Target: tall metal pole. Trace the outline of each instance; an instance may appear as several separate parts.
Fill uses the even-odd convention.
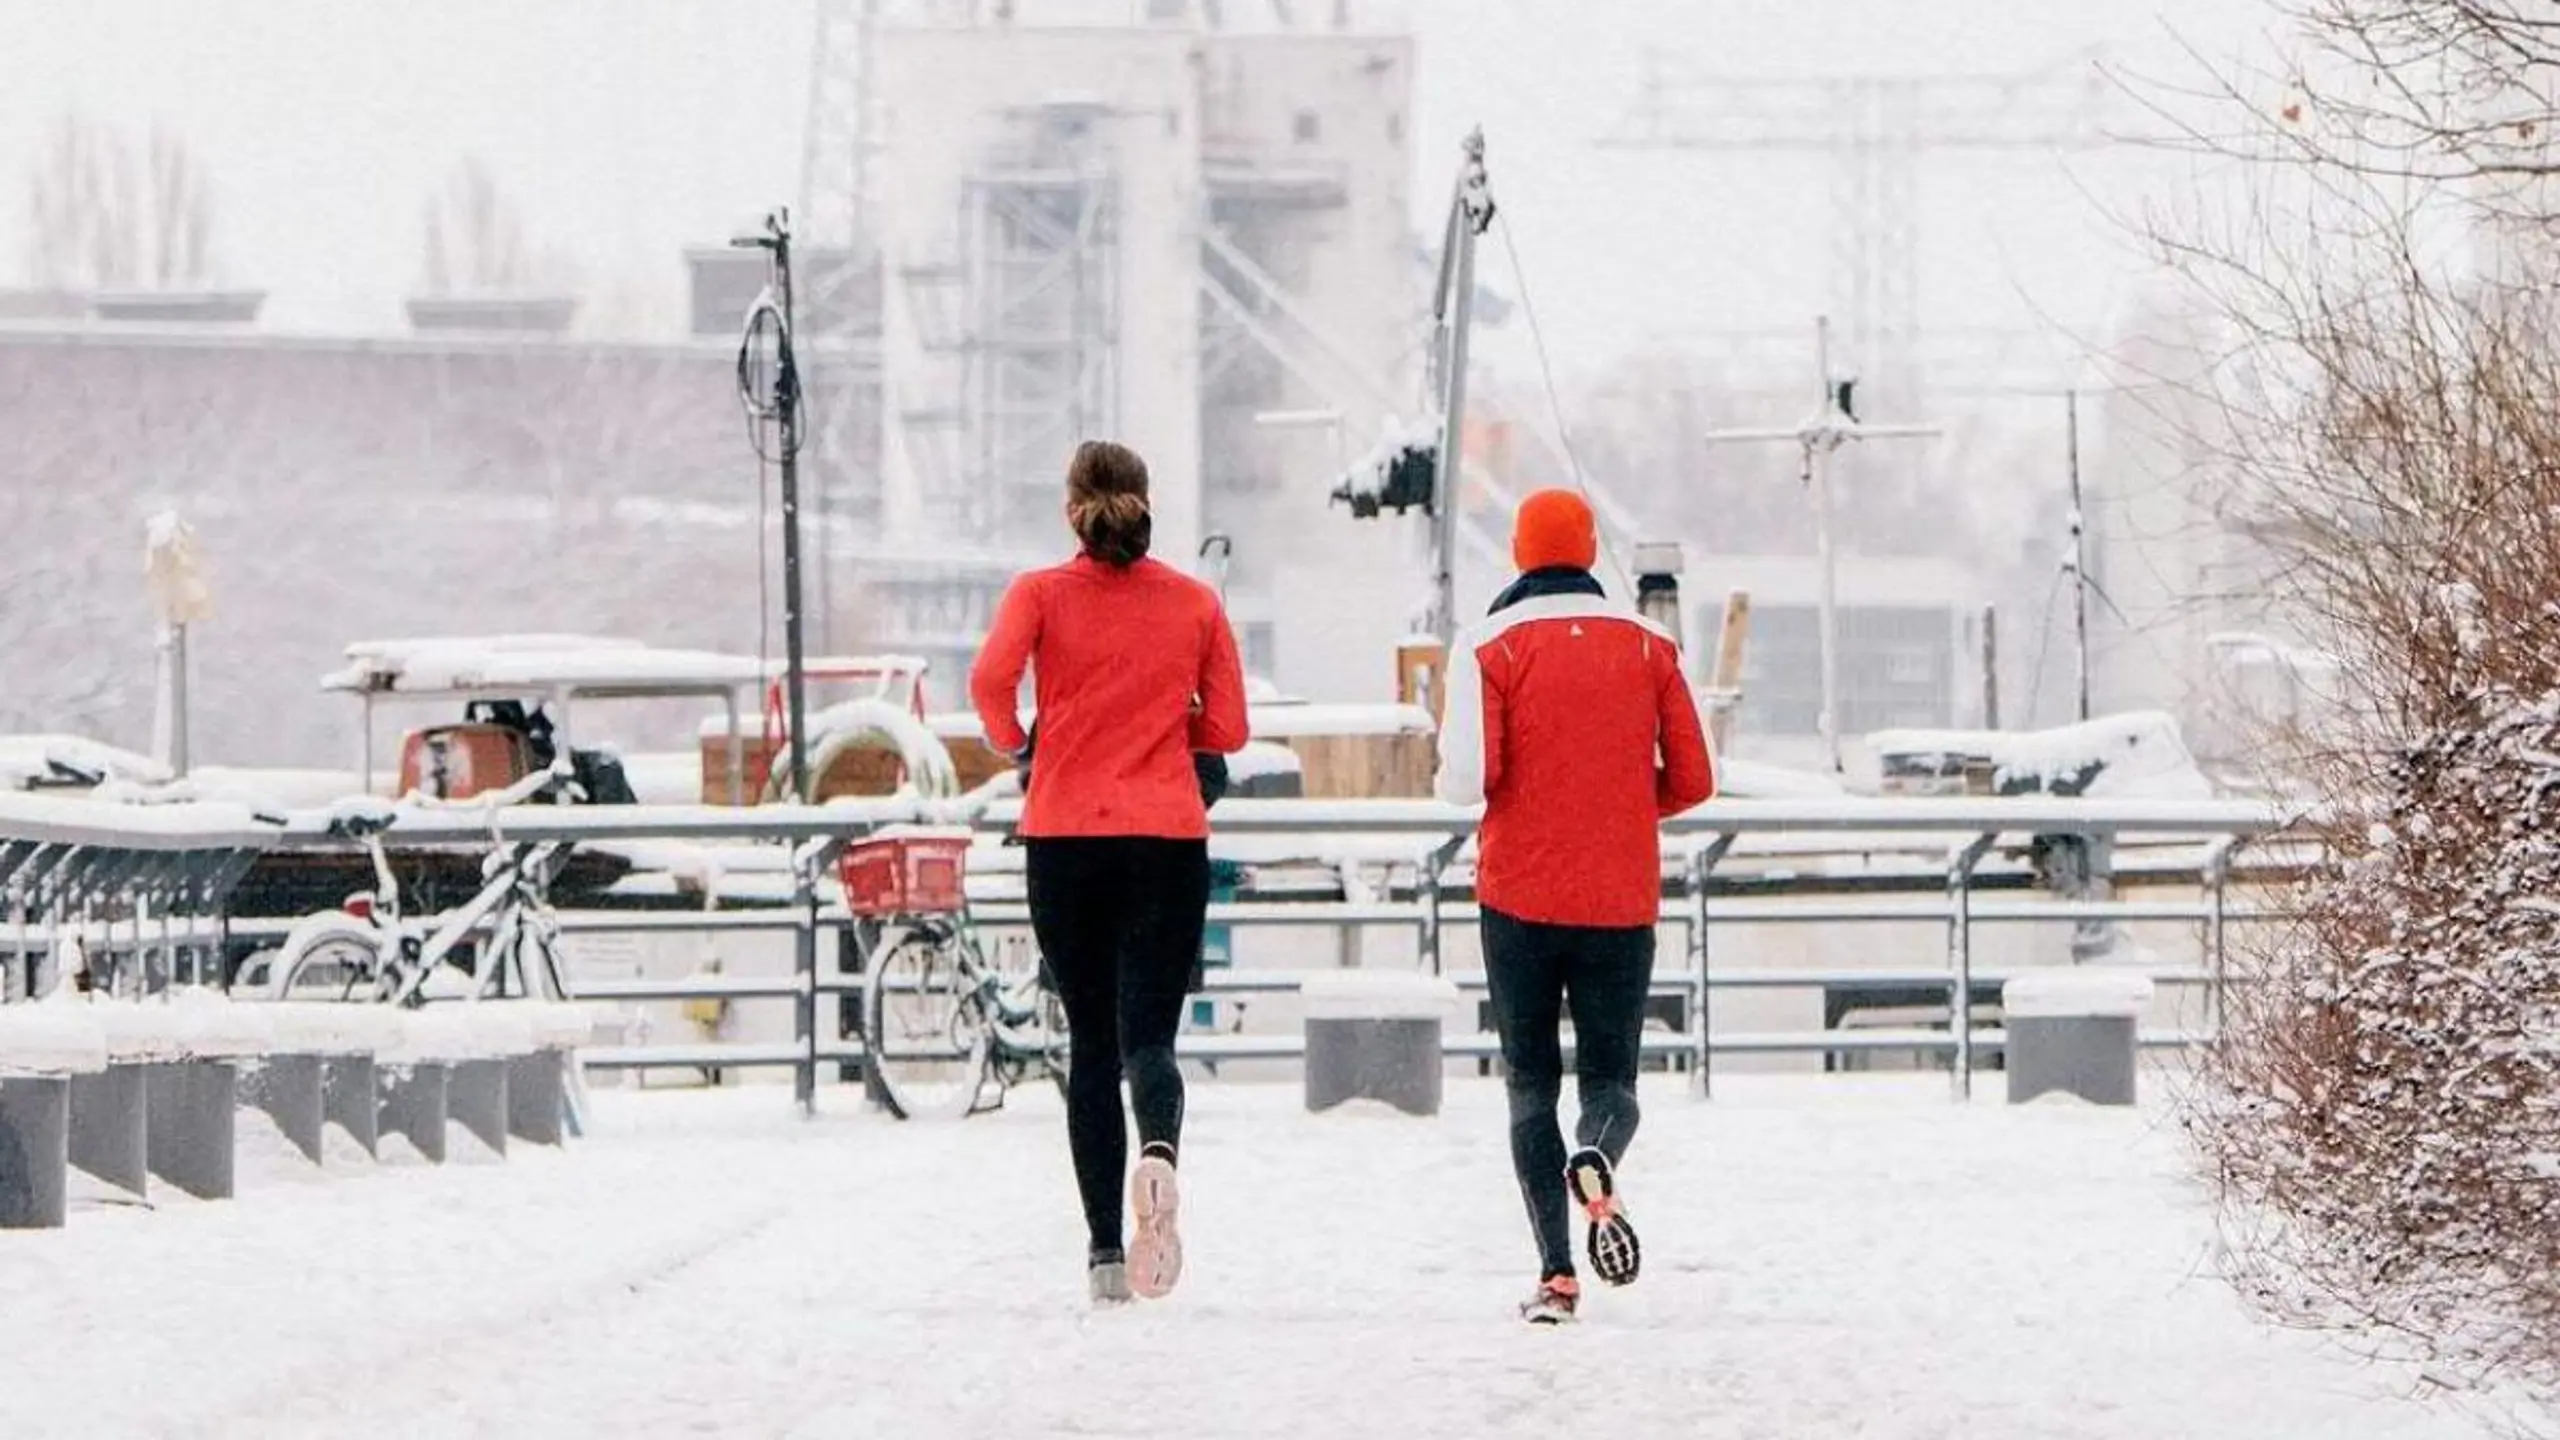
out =
[[[2084,723],[2091,718],[2091,662],[2088,625],[2089,584],[2086,569],[2085,531],[2080,470],[2077,388],[2066,391],[2068,477],[2070,488],[2069,522],[2073,587],[2077,699],[2075,716]]]
[[[804,804],[809,800],[805,700],[805,657],[802,603],[802,544],[797,459],[801,446],[800,390],[795,357],[791,253],[788,211],[782,211],[769,221],[783,322],[779,343],[775,387],[781,449],[782,518],[784,530],[784,591],[786,654],[786,697],[793,801]]]
[[[1701,437],[1709,444],[1787,440],[1800,446],[1800,478],[1807,488],[1815,517],[1820,589],[1818,599],[1821,699],[1818,729],[1821,743],[1835,775],[1845,769],[1839,735],[1836,642],[1836,555],[1828,475],[1830,454],[1844,444],[1872,439],[1929,437],[1940,433],[1939,426],[1923,423],[1867,423],[1853,413],[1845,390],[1830,373],[1828,316],[1817,316],[1816,325],[1821,406],[1815,417],[1791,428],[1718,430]]]
[[[1828,478],[1832,445],[1810,445],[1806,452],[1807,475],[1815,515],[1820,584],[1818,600],[1820,699],[1818,731],[1827,762],[1835,775],[1844,769],[1839,733],[1837,677],[1836,594],[1837,569]],[[1830,323],[1827,315],[1817,317],[1817,357],[1822,386],[1821,402],[1826,416],[1834,409],[1829,348]]]
[[[1432,517],[1433,634],[1444,646],[1454,644],[1458,628],[1454,578],[1459,490],[1458,484],[1472,309],[1475,239],[1492,220],[1493,206],[1485,183],[1483,134],[1479,129],[1471,131],[1462,144],[1462,162],[1448,214],[1435,310],[1439,313],[1442,425]]]

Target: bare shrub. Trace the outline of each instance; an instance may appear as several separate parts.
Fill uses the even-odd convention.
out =
[[[2228,525],[2260,546],[2295,628],[2342,659],[2343,710],[2323,732],[2287,739],[2316,796],[2332,860],[2290,897],[2299,919],[2258,947],[2188,1121],[2225,1203],[2228,1272],[2271,1313],[2425,1365],[2440,1382],[2549,1400],[2560,1395],[2560,816],[2560,334],[2544,190],[2547,95],[2560,80],[2560,28],[2535,10],[2456,0],[2311,0],[2299,10],[2306,60],[2275,83],[2226,82],[2222,94],[2251,124],[2208,141],[2253,168],[2218,224],[2164,228],[2163,241],[2235,338],[2213,369],[2214,457]]]

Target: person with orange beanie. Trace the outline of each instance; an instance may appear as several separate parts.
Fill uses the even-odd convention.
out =
[[[1576,492],[1548,489],[1527,497],[1514,519],[1513,559],[1521,574],[1497,599],[1488,618],[1453,645],[1436,792],[1448,804],[1485,807],[1478,835],[1477,883],[1486,966],[1508,1085],[1511,1151],[1543,1271],[1523,1317],[1546,1325],[1574,1319],[1580,1294],[1569,1233],[1573,1204],[1587,1217],[1586,1248],[1595,1275],[1612,1286],[1634,1281],[1642,1255],[1615,1178],[1640,1117],[1635,1092],[1644,1005],[1650,989],[1661,894],[1660,821],[1712,798],[1716,775],[1676,642],[1664,631],[1609,597],[1594,574],[1599,538],[1590,505]],[[1575,1027],[1579,1148],[1568,1156],[1557,1116],[1562,1077],[1560,1027],[1568,1012]]]

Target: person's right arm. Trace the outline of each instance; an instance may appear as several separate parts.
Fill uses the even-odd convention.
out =
[[[1240,659],[1232,626],[1222,605],[1211,604],[1200,670],[1195,683],[1197,708],[1190,723],[1189,745],[1195,753],[1233,754],[1243,749],[1250,737],[1249,709]]]
[[[1501,688],[1487,677],[1473,644],[1463,637],[1453,649],[1445,680],[1446,694],[1440,737],[1440,761],[1433,792],[1445,803],[1463,807],[1483,806],[1502,781],[1506,715]]]
[[[970,675],[970,695],[987,741],[999,754],[1018,757],[1028,743],[1018,710],[1021,683],[1039,639],[1043,621],[1039,589],[1030,576],[1018,578],[1006,592]]]

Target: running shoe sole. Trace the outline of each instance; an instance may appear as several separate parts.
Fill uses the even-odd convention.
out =
[[[1130,1206],[1135,1234],[1127,1256],[1131,1288],[1140,1298],[1159,1299],[1170,1293],[1181,1277],[1184,1257],[1178,1228],[1179,1188],[1174,1165],[1157,1155],[1140,1158],[1130,1179]]]
[[[1585,1245],[1595,1277],[1612,1287],[1630,1285],[1638,1276],[1641,1265],[1641,1245],[1616,1196],[1613,1170],[1604,1153],[1593,1147],[1576,1152],[1567,1165],[1568,1190],[1590,1219]]]

